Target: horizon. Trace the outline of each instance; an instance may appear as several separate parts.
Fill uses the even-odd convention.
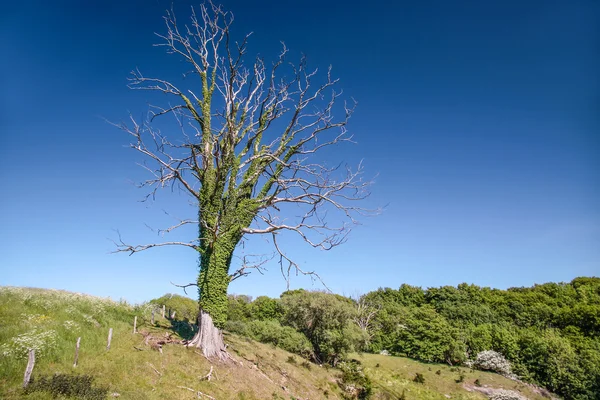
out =
[[[196,297],[192,297],[190,293],[180,293],[166,292],[151,299],[146,299],[139,302],[131,302],[122,296],[117,299],[110,296],[104,296],[75,291],[56,288],[35,287],[25,286],[16,286],[6,285],[0,287],[0,289],[5,288],[16,288],[36,290],[42,290],[57,291],[71,293],[78,295],[95,297],[116,302],[120,302],[124,301],[128,304],[133,305],[143,304],[167,295],[181,296],[196,300]],[[486,289],[502,291],[509,291],[513,289],[527,289],[548,284],[567,285],[571,284],[573,280],[581,278],[600,279],[598,276],[579,276],[568,282],[549,282],[537,283],[530,286],[512,286],[504,289],[487,286],[474,285],[481,289]],[[307,289],[300,287],[292,290],[305,290],[310,292],[314,291],[339,295],[351,299],[355,299],[354,295],[341,293],[329,292],[323,289]],[[242,293],[228,293],[228,296],[244,296],[249,298],[250,302],[254,301],[258,297],[264,296],[275,299],[280,298],[284,291],[277,296],[268,296],[264,295],[252,296]],[[430,289],[436,289],[446,287],[458,288],[461,284],[475,285],[467,282],[462,282],[456,285],[446,285],[435,287],[431,287],[409,286],[418,288],[425,292]],[[368,292],[360,293],[361,296],[369,293],[388,289],[397,290],[406,283],[402,283],[397,288],[385,287],[381,286]]]
[[[370,3],[369,7],[350,7],[342,1],[304,2],[301,7],[267,1],[263,6],[232,0],[220,3],[235,15],[232,35],[238,40],[251,31],[247,61],[259,54],[271,63],[284,41],[290,50],[290,62],[306,53],[309,67],[324,71],[330,64],[346,99],[355,98],[359,104],[347,127],[358,144],[338,146],[329,154],[331,163],[344,162],[353,167],[363,160],[366,180],[376,176],[366,208],[386,207],[381,215],[361,219],[344,245],[325,253],[290,238],[282,240],[286,253],[304,269],[316,271],[334,293],[348,294],[407,284],[420,287],[457,286],[460,282],[501,289],[553,282],[569,282],[576,277],[600,275],[600,101],[600,56],[597,51],[600,3],[585,0],[489,4],[468,0],[451,5],[439,0],[417,3]],[[139,203],[146,193],[130,184],[146,177],[125,133],[105,123],[144,115],[153,96],[126,88],[128,73],[136,67],[148,75],[170,79],[186,72],[178,58],[153,45],[164,28],[162,18],[171,3],[165,0],[126,2],[61,0],[51,4],[41,0],[8,4],[0,24],[5,61],[0,67],[4,85],[0,99],[1,177],[3,181],[0,286],[48,286],[105,297],[120,296],[133,303],[183,291],[172,285],[197,281],[197,254],[187,249],[154,249],[130,256],[112,253],[118,230],[127,242],[144,243],[161,239],[144,225],[163,229],[173,221],[163,210],[180,219],[195,214],[186,197],[169,189],[159,192],[155,202]],[[265,275],[254,273],[231,283],[229,293],[271,297],[287,289],[275,259],[269,261]],[[272,254],[269,244],[255,236],[237,254]],[[289,288],[321,289],[309,277],[293,276]],[[174,6],[180,20],[187,20],[189,7],[201,3],[184,0]],[[193,238],[195,228],[173,236]]]

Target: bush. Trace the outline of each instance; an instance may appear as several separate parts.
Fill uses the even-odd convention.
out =
[[[511,366],[509,361],[501,354],[492,350],[488,350],[478,353],[475,362],[474,360],[473,366],[479,369],[492,371],[504,375],[509,375],[511,372]]]
[[[397,326],[391,350],[396,353],[403,353],[412,358],[427,362],[446,362],[450,364],[456,364],[464,361],[465,346],[458,338],[458,331],[450,325],[444,317],[437,313],[435,309],[430,306],[424,306],[419,308],[409,310]]]
[[[252,319],[265,320],[278,320],[283,316],[283,311],[279,299],[275,299],[264,296],[259,296],[250,304],[250,308],[252,315]]]
[[[249,322],[235,321],[227,321],[225,325],[225,330],[248,337],[263,343],[272,344],[289,352],[297,354],[308,359],[312,354],[312,348],[311,344],[303,334],[290,327],[282,326],[276,321],[269,320],[265,321],[254,320]]]
[[[32,378],[29,384],[24,390],[25,394],[41,391],[45,391],[51,393],[53,397],[63,396],[86,400],[104,400],[108,393],[108,388],[104,387],[93,387],[93,377],[88,375],[55,374],[51,377],[47,377],[43,376],[38,379]]]
[[[166,294],[159,298],[151,300],[149,303],[155,305],[157,309],[162,307],[164,305],[168,313],[169,309],[176,312],[175,318],[189,321],[193,323],[197,323],[197,318],[199,310],[199,306],[197,301],[190,298],[174,294]]]
[[[281,302],[284,314],[282,318],[283,323],[296,329],[304,334],[312,345],[316,361],[330,364],[334,366],[341,360],[361,342],[363,333],[352,320],[355,310],[351,300],[342,296],[320,292],[310,292],[302,290],[283,293]]]
[[[361,366],[355,362],[340,362],[337,367],[343,372],[338,382],[345,394],[345,397],[351,399],[366,399],[370,398],[372,391],[372,383],[369,377],[364,372]]]

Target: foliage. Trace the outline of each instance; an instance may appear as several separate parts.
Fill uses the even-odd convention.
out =
[[[461,284],[456,287],[448,286],[424,289],[403,285],[397,290],[389,288],[379,289],[364,295],[369,303],[380,308],[370,327],[370,351],[377,353],[384,350],[407,355],[419,360],[457,363],[487,350],[499,353],[512,365],[513,372],[524,379],[543,385],[568,399],[596,399],[600,389],[600,288],[600,278],[581,277],[567,283],[548,283],[527,288],[512,288],[505,290],[482,288],[475,285]]]
[[[429,305],[409,310],[406,317],[398,327],[395,336],[395,342],[391,349],[396,353],[405,353],[410,357],[429,362],[446,362],[453,364],[462,362],[464,358],[464,347],[461,342],[457,340],[457,331],[441,316]]]
[[[36,378],[32,377],[30,383],[24,390],[24,394],[42,391],[49,392],[55,398],[59,396],[63,396],[85,400],[104,400],[108,393],[108,388],[104,387],[94,387],[93,384],[94,377],[87,375],[61,374],[55,374],[51,377],[43,376]]]
[[[176,311],[176,318],[196,323],[198,312],[198,302],[190,298],[175,294],[165,294],[159,298],[151,300],[149,304],[156,305],[157,309],[162,308],[163,304],[167,310]]]
[[[369,399],[372,393],[372,383],[368,376],[365,373],[361,365],[355,361],[344,361],[337,364],[341,372],[341,376],[338,382],[346,395],[345,397],[349,399]]]
[[[284,293],[281,299],[283,314],[282,320],[283,324],[294,328],[306,335],[313,348],[316,361],[335,365],[344,358],[347,353],[352,350],[361,342],[363,333],[352,321],[352,317],[355,311],[351,300],[338,295],[319,292],[298,291],[293,293]]]
[[[283,309],[280,300],[267,297],[268,296],[258,296],[251,304],[251,315],[255,318],[259,320],[280,320],[283,315]]]
[[[279,322],[270,320],[264,321],[254,320],[249,322],[233,321],[228,321],[225,325],[225,330],[249,337],[260,342],[272,344],[285,350],[303,357],[307,358],[312,355],[312,346],[305,335],[288,326],[281,326]]]
[[[212,363],[180,345],[166,344],[162,354],[144,345],[143,334],[132,334],[133,317],[138,316],[138,332],[151,332],[153,337],[161,338],[169,334],[180,340],[170,322],[158,317],[156,325],[150,325],[148,320],[139,316],[148,311],[148,303],[133,307],[126,303],[63,292],[28,289],[0,288],[0,344],[38,327],[57,331],[57,345],[45,356],[36,359],[34,377],[72,373],[75,341],[82,336],[77,373],[95,376],[94,384],[111,388],[108,392],[119,398],[136,399],[177,399],[197,396],[182,387],[191,388],[219,399],[248,398],[256,399],[275,398],[274,392],[281,398],[324,398],[326,391],[329,399],[340,399],[343,395],[337,381],[341,373],[339,369],[318,367],[295,356],[297,363],[287,362],[291,354],[269,344],[263,344],[225,331],[225,339],[232,356],[243,363],[243,376],[232,372],[232,367],[241,371],[240,367],[227,363]],[[454,398],[472,398],[474,394],[469,394],[463,386],[455,383],[458,374],[450,372],[450,366],[425,364],[406,358],[363,353],[350,355],[361,362],[359,366],[372,382],[372,399],[400,399],[404,390],[408,399],[432,400],[441,399],[446,394]],[[25,399],[49,399],[53,396],[48,392],[35,392],[25,395],[21,388],[23,373],[27,359],[23,357],[0,357],[0,398],[8,400]],[[576,331],[562,333],[581,357],[580,367],[590,374],[597,373],[598,358],[594,358],[596,341],[591,338],[584,338]],[[469,373],[467,381],[472,382],[478,379],[483,387],[513,387],[532,400],[545,399],[532,388],[490,373],[475,370]],[[106,352],[106,340],[109,326],[114,328],[111,350]],[[218,382],[197,379],[210,371],[211,365]],[[423,385],[411,381],[416,373],[422,373],[426,380]],[[73,333],[67,320],[77,324],[78,330]],[[85,315],[95,320],[100,326],[86,320]],[[591,379],[583,384],[593,388]],[[312,365],[310,372],[302,365]],[[163,384],[167,377],[170,384]]]
[[[231,294],[227,296],[228,305],[227,310],[227,321],[247,321],[251,319],[256,319],[253,314],[253,310],[251,307],[251,302],[252,300],[250,296],[242,295],[237,295]]]

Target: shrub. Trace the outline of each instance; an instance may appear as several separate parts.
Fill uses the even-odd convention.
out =
[[[303,357],[310,357],[312,354],[312,345],[303,334],[290,327],[282,326],[276,321],[269,320],[265,321],[254,320],[249,322],[235,321],[227,321],[225,325],[225,330],[248,337],[263,343],[272,344],[287,351],[297,354]]]
[[[452,365],[463,361],[465,352],[464,343],[458,339],[458,331],[450,325],[446,319],[442,316],[431,306],[425,306],[409,310],[397,326],[394,336],[394,342],[391,349],[394,353],[403,353],[412,358],[427,362],[447,362]]]
[[[509,361],[501,354],[497,352],[489,350],[478,353],[475,362],[474,360],[473,366],[479,369],[493,371],[503,375],[509,375],[511,372],[511,366]]]
[[[342,374],[338,383],[344,392],[346,398],[353,399],[366,399],[370,398],[372,391],[372,383],[369,377],[364,372],[361,366],[355,362],[340,362],[337,367],[341,370]]]
[[[281,321],[285,324],[292,327],[305,334],[312,346],[316,360],[334,366],[346,356],[348,352],[354,350],[357,344],[361,342],[363,333],[352,320],[355,310],[351,300],[342,296],[320,292],[310,292],[302,290],[283,293],[281,299],[284,314]]]
[[[190,298],[174,294],[166,294],[159,298],[151,300],[150,303],[154,305],[158,308],[162,307],[164,305],[167,310],[176,311],[176,318],[183,320],[185,319],[196,324],[199,309],[198,302]]]
[[[25,394],[41,391],[49,392],[55,398],[59,396],[63,396],[86,400],[104,400],[108,393],[108,388],[104,387],[93,387],[93,377],[88,375],[56,374],[51,377],[42,376],[38,379],[32,378],[29,384],[24,390]]]
[[[414,382],[422,384],[425,382],[425,378],[424,378],[423,374],[419,373],[416,373],[414,378],[413,379]]]
[[[278,320],[283,316],[283,311],[279,299],[275,299],[264,296],[258,296],[250,305],[250,310],[252,314],[253,319],[264,320]]]

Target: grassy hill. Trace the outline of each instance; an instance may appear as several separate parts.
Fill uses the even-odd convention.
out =
[[[25,394],[21,388],[29,347],[36,350],[33,386],[41,384],[41,377],[64,373],[62,385],[74,376],[88,375],[94,378],[92,386],[107,389],[107,398],[136,399],[341,399],[348,395],[338,384],[342,374],[340,370],[316,365],[273,346],[255,342],[243,337],[227,333],[225,338],[234,359],[231,363],[211,363],[194,350],[176,343],[192,334],[192,327],[186,322],[161,318],[160,312],[155,313],[155,324],[151,323],[152,304],[134,305],[71,292],[26,288],[0,287],[0,399],[54,399],[49,391],[36,391]],[[420,363],[406,358],[367,354],[352,355],[372,382],[372,399],[486,399],[496,389],[512,390],[529,399],[543,399],[542,394],[534,388],[495,374],[444,365]],[[82,337],[78,365],[73,367],[77,337]],[[106,350],[109,327],[113,329],[111,348]],[[417,373],[423,377],[423,384],[413,381]],[[133,322],[136,315],[138,332],[133,334]],[[205,378],[212,369],[210,379]],[[55,390],[60,384],[54,381]]]

